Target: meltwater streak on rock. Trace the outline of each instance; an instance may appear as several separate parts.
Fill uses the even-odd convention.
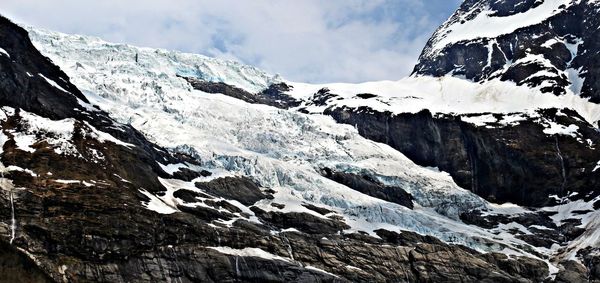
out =
[[[12,244],[15,238],[16,232],[16,221],[15,217],[14,200],[13,191],[11,187],[10,194],[11,214],[11,233],[10,244]]]
[[[7,170],[5,166],[0,162],[0,188],[9,195],[10,208],[11,212],[10,237],[9,243],[12,244],[15,238],[16,234],[16,223],[14,203],[14,185],[12,185],[12,180],[6,179],[4,175]]]
[[[555,136],[556,153],[561,167],[560,173],[561,173],[563,181],[562,181],[559,193],[561,194],[559,195],[564,195],[565,185],[566,187],[567,179],[565,165],[565,161],[561,152],[559,145],[558,136]]]

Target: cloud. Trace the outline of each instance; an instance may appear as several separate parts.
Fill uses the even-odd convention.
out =
[[[144,1],[140,0],[104,0],[93,1],[59,0],[3,0],[2,13],[18,22],[64,32],[98,36],[108,41],[129,43],[134,45],[172,49],[237,60],[263,69],[271,73],[278,73],[290,80],[310,82],[353,82],[388,79],[395,80],[409,74],[426,40],[436,27],[447,18],[458,5],[459,0],[341,0],[319,1],[315,0],[293,1],[258,0],[251,1],[165,0]]]

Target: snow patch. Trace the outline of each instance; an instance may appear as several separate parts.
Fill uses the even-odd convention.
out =
[[[15,134],[13,138],[15,142],[18,149],[31,153],[35,152],[37,150],[31,147],[36,141],[36,140],[35,136],[31,135],[24,134],[18,133],[20,134]]]
[[[580,128],[576,125],[572,124],[568,126],[561,125],[551,121],[546,121],[549,125],[549,127],[544,129],[543,132],[548,135],[565,135],[570,136],[576,138],[578,134],[577,130]]]
[[[567,69],[566,70],[567,76],[571,84],[569,88],[573,94],[580,94],[585,80],[581,75],[581,71],[573,68],[569,68]]]
[[[87,127],[88,127],[93,131],[85,134],[103,143],[108,141],[113,143],[119,145],[126,147],[135,147],[135,145],[128,143],[122,141],[114,137],[108,133],[106,133],[97,129],[88,123],[88,122],[84,121]]]
[[[147,209],[154,211],[161,214],[171,214],[176,212],[179,210],[177,210],[171,206],[170,206],[157,197],[151,193],[143,189],[139,191],[151,200],[144,204]]]
[[[318,268],[311,266],[308,265],[304,267],[306,269],[319,272],[322,273],[336,277],[340,277],[339,276],[332,273],[326,271],[319,268]]]
[[[275,255],[271,253],[265,251],[259,248],[252,248],[236,249],[229,247],[222,246],[220,247],[206,247],[224,254],[245,257],[256,257],[269,260],[278,260],[287,262],[291,262],[291,259]]]
[[[58,179],[53,181],[55,181],[55,182],[63,184],[79,184],[82,182],[79,180],[68,180]]]
[[[497,122],[497,118],[493,116],[495,115],[489,114],[485,114],[487,115],[475,116],[461,116],[461,120],[465,122],[473,124],[477,126],[484,126],[488,124]]]
[[[43,75],[44,74],[39,73],[38,75],[44,79],[52,86],[66,93],[72,94],[71,93],[63,88],[54,81],[50,79]]]
[[[10,58],[10,55],[9,54],[5,49],[1,48],[0,49],[0,54],[4,55]]]
[[[81,157],[75,146],[70,142],[74,131],[74,119],[52,120],[21,110],[20,112],[21,122],[25,127],[24,131],[19,133],[15,133],[15,141],[20,140],[23,142],[23,147],[28,143],[32,143],[23,149],[30,152],[34,152],[30,145],[36,142],[36,135],[40,135],[43,137],[38,141],[46,141],[57,154],[64,154]]]
[[[597,164],[592,171],[593,172],[594,172],[599,169],[600,169],[600,161],[598,161]]]

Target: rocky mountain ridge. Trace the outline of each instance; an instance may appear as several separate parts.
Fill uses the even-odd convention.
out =
[[[446,75],[459,76],[478,82],[500,79],[558,95],[569,93],[574,93],[587,98],[596,103],[600,102],[600,85],[598,85],[598,54],[600,47],[596,39],[599,35],[600,2],[593,0],[582,0],[508,1],[465,1],[453,16],[436,31],[427,44],[414,70],[414,75],[425,75],[442,76]]]

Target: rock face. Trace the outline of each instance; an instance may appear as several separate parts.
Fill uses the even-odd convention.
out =
[[[600,136],[595,128],[585,122],[574,111],[551,109],[538,112],[541,118],[567,125],[577,125],[583,136],[582,138],[562,135],[547,135],[541,124],[531,121],[526,121],[514,126],[491,125],[487,127],[479,127],[463,121],[458,117],[448,115],[435,117],[427,111],[414,114],[409,113],[396,115],[389,113],[373,111],[367,108],[329,108],[324,112],[339,122],[355,125],[362,135],[376,141],[385,143],[395,148],[420,165],[436,167],[449,173],[459,185],[493,202],[509,202],[527,206],[546,206],[554,204],[553,195],[564,196],[569,192],[578,192],[578,198],[584,197],[589,201],[598,195],[596,189],[600,184],[600,172],[594,170],[600,157],[600,153],[583,140],[588,138],[595,144],[600,142]],[[498,120],[502,120],[502,114],[497,114]],[[556,115],[562,111],[568,115]]]
[[[226,178],[221,178],[205,183],[196,183],[196,187],[208,193],[213,195],[236,200],[245,205],[251,205],[266,197],[266,195],[262,193],[259,187],[254,183],[246,178],[234,178],[228,177]]]
[[[476,81],[485,81],[498,78],[533,87],[559,95],[568,91],[590,98],[592,102],[600,103],[600,71],[597,67],[600,63],[597,54],[600,50],[598,41],[600,20],[599,3],[593,0],[573,1],[528,1],[469,0],[464,2],[452,17],[436,31],[425,47],[412,74],[439,76],[449,75],[460,76]],[[491,23],[495,24],[493,29],[482,28]]]
[[[53,119],[72,117],[84,109],[77,103],[77,99],[88,102],[79,90],[69,82],[67,75],[65,74],[47,58],[40,54],[38,50],[34,48],[25,30],[19,27],[11,29],[2,29],[0,35],[3,40],[1,47],[7,54],[0,54],[0,103],[4,106],[18,107],[31,112],[36,112]],[[13,25],[7,18],[0,18],[0,25],[4,26]],[[54,79],[50,82],[46,80],[50,78]]]
[[[382,184],[378,181],[368,176],[359,176],[354,174],[339,172],[335,172],[328,168],[323,168],[322,171],[323,175],[332,180],[345,185],[355,190],[368,195],[381,199],[402,205],[408,208],[412,209],[414,205],[412,201],[412,196],[401,188],[400,187],[386,186]]]
[[[184,77],[191,85],[194,88],[201,91],[209,93],[219,93],[251,103],[270,105],[279,108],[286,109],[298,106],[301,102],[284,93],[290,90],[290,86],[284,83],[272,84],[266,89],[258,93],[251,93],[242,89],[227,84],[222,82],[212,82],[190,77]]]
[[[0,282],[7,282],[23,283],[32,282],[52,282],[51,278],[48,277],[45,272],[38,267],[32,260],[6,243],[1,241],[0,246],[0,273],[1,271]]]

